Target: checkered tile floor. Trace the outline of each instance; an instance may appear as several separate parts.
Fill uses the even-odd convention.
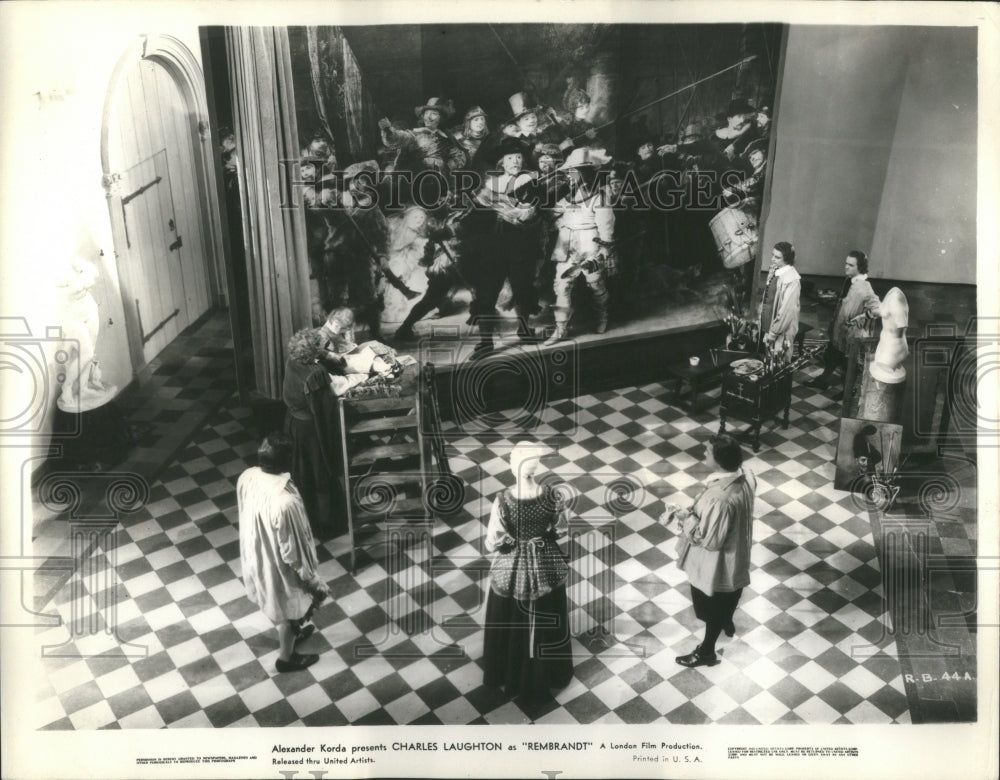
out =
[[[303,648],[320,654],[320,662],[304,672],[276,675],[277,638],[272,624],[246,599],[241,582],[234,485],[256,447],[250,413],[233,397],[202,427],[155,484],[148,505],[108,529],[72,579],[80,598],[64,586],[47,607],[64,617],[63,627],[38,630],[39,643],[48,647],[33,720],[40,729],[376,724],[569,723],[908,723],[911,718],[895,642],[888,633],[879,566],[868,516],[851,497],[832,488],[837,404],[803,386],[796,388],[790,429],[764,426],[760,453],[746,462],[759,481],[751,587],[744,591],[733,639],[720,638],[718,666],[686,670],[673,661],[701,640],[684,577],[673,564],[673,541],[656,521],[664,501],[694,495],[707,469],[699,462],[703,443],[715,430],[714,410],[691,416],[669,404],[664,386],[656,384],[558,402],[546,409],[546,421],[568,435],[552,465],[555,478],[565,481],[576,518],[568,546],[573,572],[569,585],[576,677],[552,704],[527,712],[481,682],[482,628],[489,565],[481,544],[492,495],[512,481],[503,456],[510,442],[486,442],[454,432],[452,466],[466,484],[453,516],[434,523],[432,536],[364,559],[356,577],[350,575],[346,540],[336,539],[320,546],[321,571],[334,595],[314,616],[319,630]]]

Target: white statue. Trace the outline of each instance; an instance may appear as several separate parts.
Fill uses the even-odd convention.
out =
[[[882,320],[882,331],[869,370],[872,377],[887,384],[897,384],[903,382],[906,376],[906,371],[902,364],[909,352],[905,335],[909,317],[908,302],[899,288],[893,287],[886,295],[881,304],[880,313]]]
[[[59,284],[66,296],[62,334],[65,340],[63,348],[69,357],[64,366],[65,373],[58,405],[61,410],[68,412],[81,412],[99,407],[116,395],[117,387],[104,384],[95,354],[95,347],[100,325],[98,306],[90,292],[98,277],[99,270],[95,264],[78,257],[73,259]]]

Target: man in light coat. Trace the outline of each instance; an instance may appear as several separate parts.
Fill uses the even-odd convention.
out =
[[[731,636],[735,635],[734,615],[744,587],[750,585],[753,510],[756,486],[755,476],[742,468],[742,451],[738,442],[730,436],[720,435],[706,446],[705,462],[714,472],[707,478],[705,488],[689,510],[668,504],[664,519],[669,529],[679,534],[677,545],[677,565],[688,576],[695,615],[705,623],[704,638],[692,653],[675,658],[679,665],[693,667],[718,663],[714,647],[721,632]]]
[[[868,280],[869,259],[861,250],[852,250],[847,256],[845,263],[845,282],[838,305],[828,330],[829,340],[824,356],[824,369],[821,375],[806,384],[823,389],[829,388],[832,376],[838,368],[844,369],[854,341],[873,336],[875,320],[880,316],[881,303]]]
[[[257,452],[260,465],[243,471],[237,483],[241,572],[249,600],[258,605],[263,613],[276,624],[279,646],[276,668],[278,672],[300,671],[318,661],[318,655],[297,653],[296,646],[316,629],[303,625],[312,609],[329,595],[329,589],[320,575],[315,543],[302,499],[291,479],[292,442],[284,433],[272,433],[266,437]]]

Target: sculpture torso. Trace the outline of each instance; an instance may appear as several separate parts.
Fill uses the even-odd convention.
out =
[[[908,305],[904,295],[898,288],[892,288],[887,294],[881,305],[881,313],[883,324],[880,339],[876,348],[869,371],[875,379],[890,384],[900,384],[906,378],[906,372],[902,365],[909,352],[905,334],[908,321]]]
[[[102,406],[117,394],[117,387],[104,385],[95,355],[95,348],[100,326],[98,305],[89,290],[97,280],[98,269],[91,263],[77,259],[73,264],[69,279],[63,286],[67,288],[67,305],[64,311],[63,333],[69,358],[65,365],[62,389],[58,402],[59,408],[66,412],[82,412]]]

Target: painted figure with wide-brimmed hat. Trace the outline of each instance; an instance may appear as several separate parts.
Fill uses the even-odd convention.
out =
[[[414,111],[419,124],[411,130],[400,130],[384,117],[379,123],[383,143],[387,149],[399,150],[394,167],[399,170],[434,170],[444,173],[464,167],[468,160],[466,152],[457,142],[453,136],[441,129],[441,123],[455,113],[451,101],[440,97],[431,97],[425,103],[415,107]]]
[[[454,107],[452,101],[441,97],[431,97],[423,104],[415,107],[414,112],[416,116],[424,126],[431,127],[437,127],[442,120],[446,120],[454,114]]]
[[[723,199],[726,206],[743,208],[756,214],[759,210],[767,167],[767,160],[768,142],[766,138],[758,138],[746,146],[741,156],[746,172],[742,180],[726,187],[722,192]]]
[[[723,155],[729,160],[734,160],[743,152],[747,145],[760,136],[756,122],[757,109],[753,106],[743,97],[733,97],[724,113],[726,124],[716,129],[713,136]]]
[[[597,319],[595,329],[597,333],[602,333],[607,329],[609,297],[606,280],[606,266],[609,254],[613,246],[615,215],[606,192],[597,183],[597,169],[611,162],[611,158],[601,149],[582,147],[573,150],[560,168],[569,177],[571,192],[556,204],[559,231],[552,259],[555,264],[554,298],[555,330],[545,344],[550,345],[566,338],[573,312],[571,294],[574,283],[581,274],[591,292]]]

